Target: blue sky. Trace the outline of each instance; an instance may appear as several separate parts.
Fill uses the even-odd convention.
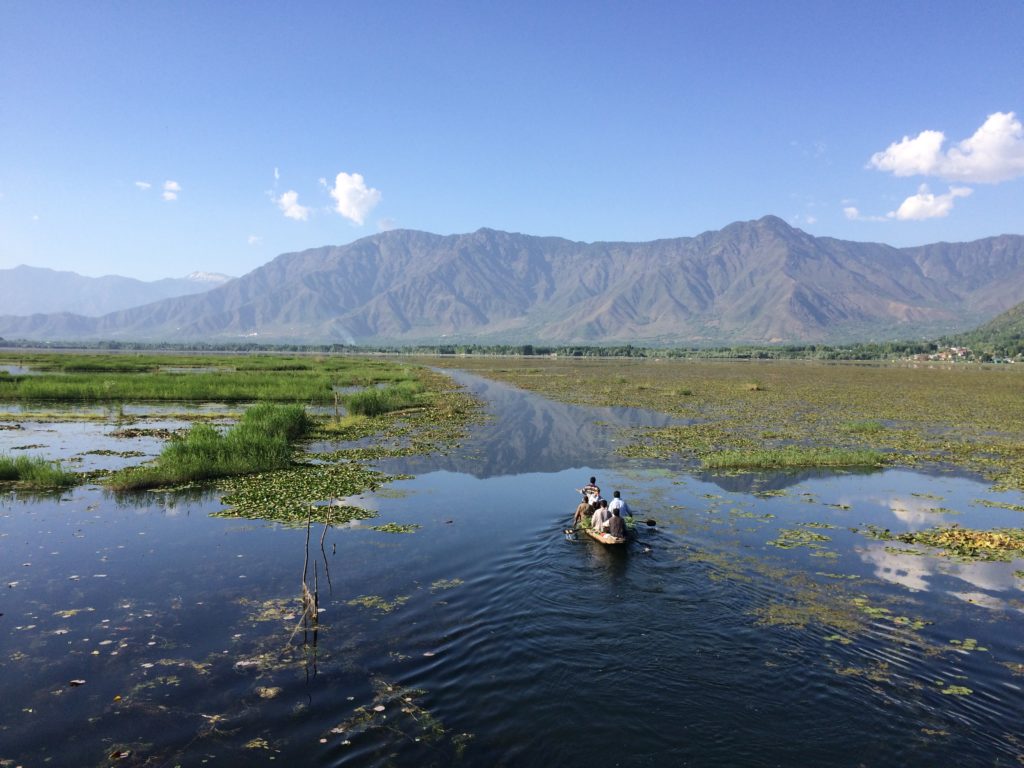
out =
[[[906,245],[1024,232],[1024,1],[979,2],[403,2],[60,2],[4,0],[0,3],[0,269],[20,264],[153,279],[203,270],[242,275],[284,252],[348,242],[392,227],[448,234],[490,228],[583,240],[644,240],[691,235],[772,213],[815,235]]]

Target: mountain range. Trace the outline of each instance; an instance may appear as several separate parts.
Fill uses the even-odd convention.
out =
[[[494,343],[622,343],[679,344],[817,342],[909,338],[965,331],[1024,300],[1024,236],[1003,235],[966,243],[943,243],[906,248],[812,236],[772,215],[694,236],[641,243],[611,242],[584,243],[483,229],[467,234],[442,236],[408,229],[384,232],[349,243],[284,254],[248,274],[200,294],[171,298],[94,317],[66,313],[0,317],[0,337],[28,339],[190,341],[331,342],[365,344],[463,342]]]
[[[22,265],[11,269],[0,269],[0,310],[5,315],[22,315],[66,312],[87,316],[100,316],[112,312],[168,298],[199,293],[224,284],[232,278],[225,275],[205,272],[194,272],[182,278],[167,278],[155,281],[145,281],[114,275],[93,278],[80,275],[76,273]]]

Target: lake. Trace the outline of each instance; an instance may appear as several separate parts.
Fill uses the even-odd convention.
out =
[[[175,765],[236,764],[549,766],[1018,765],[1024,758],[1022,562],[965,562],[877,536],[957,523],[966,527],[1019,527],[1024,498],[951,471],[710,475],[688,466],[618,457],[622,429],[672,423],[657,412],[565,405],[463,373],[456,378],[486,402],[489,418],[448,455],[381,461],[384,471],[414,475],[357,500],[380,518],[324,531],[210,516],[223,508],[214,492],[112,495],[92,485],[54,496],[5,494],[0,507],[0,765]],[[114,438],[112,423],[27,423],[23,429],[0,431],[0,453],[25,450],[101,468],[137,462],[116,452],[159,450],[152,437]],[[581,487],[593,474],[607,496],[620,489],[639,520],[635,541],[617,550],[566,533]],[[321,606],[318,624],[302,626],[303,570]],[[405,535],[370,529],[383,522],[420,527]]]

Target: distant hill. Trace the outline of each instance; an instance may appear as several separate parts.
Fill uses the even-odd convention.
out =
[[[228,341],[244,338],[265,342],[406,343],[470,342],[487,343],[610,343],[687,344],[869,341],[942,335],[967,330],[1007,309],[1024,295],[1024,236],[1006,235],[972,242],[904,248],[815,237],[770,216],[690,237],[639,243],[584,243],[483,229],[470,234],[443,236],[403,229],[384,232],[348,244],[285,254],[242,277],[200,295],[178,297],[93,318],[70,314],[0,317],[0,335],[10,338],[79,340]]]
[[[86,316],[100,316],[119,310],[150,303],[163,299],[203,292],[223,284],[232,278],[215,273],[195,272],[183,278],[168,278],[150,282],[120,276],[86,277],[70,271],[59,271],[22,265],[11,269],[0,269],[0,307],[5,315],[28,315],[66,312]]]
[[[983,325],[969,332],[959,335],[955,340],[958,344],[985,351],[993,351],[1000,355],[1009,356],[1024,354],[1024,301],[1009,309]]]

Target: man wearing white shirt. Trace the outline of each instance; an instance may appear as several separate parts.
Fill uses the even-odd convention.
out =
[[[621,499],[620,492],[617,490],[614,491],[613,498],[609,506],[610,511],[619,510],[620,515],[632,517],[632,513],[628,505]]]

